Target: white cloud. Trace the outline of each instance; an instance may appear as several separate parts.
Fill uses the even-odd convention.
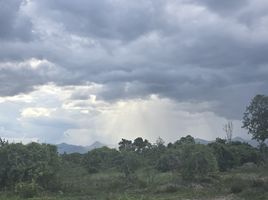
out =
[[[228,119],[218,116],[215,113],[207,111],[216,104],[209,102],[177,102],[168,98],[161,98],[157,95],[152,95],[147,98],[129,99],[110,102],[106,102],[98,99],[98,94],[103,87],[93,85],[81,86],[61,87],[50,84],[38,88],[33,92],[29,94],[31,101],[23,103],[18,103],[22,100],[17,97],[13,99],[13,103],[17,104],[21,111],[15,121],[8,122],[12,124],[3,128],[6,139],[10,135],[15,138],[36,138],[42,142],[48,142],[57,143],[64,142],[76,144],[88,145],[97,140],[109,144],[117,144],[122,138],[133,139],[139,136],[146,138],[153,142],[159,137],[161,137],[168,142],[176,140],[183,136],[190,134],[195,137],[213,140],[216,137],[226,137],[222,128]],[[241,127],[241,121],[233,121],[235,129],[234,135],[238,136],[247,137]],[[9,131],[7,127],[13,127],[14,131]],[[76,98],[80,93],[84,98]],[[16,133],[14,130],[22,130]],[[0,117],[0,122],[3,121]]]
[[[36,107],[32,108],[26,108],[22,110],[21,115],[22,117],[27,118],[32,118],[45,117],[49,117],[54,110],[55,112],[55,109],[51,109],[39,107]]]

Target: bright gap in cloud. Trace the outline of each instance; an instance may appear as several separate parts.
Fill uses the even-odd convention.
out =
[[[12,111],[14,116],[19,115],[16,120],[9,122],[8,127],[13,127],[14,130],[23,129],[13,138],[20,138],[23,134],[24,140],[36,138],[41,142],[59,143],[64,142],[82,145],[89,145],[97,140],[107,144],[117,144],[122,138],[133,139],[140,136],[148,139],[153,143],[159,136],[168,142],[172,142],[188,134],[198,138],[212,140],[218,137],[226,137],[222,126],[229,120],[219,116],[209,110],[214,106],[215,102],[178,102],[165,98],[161,98],[156,95],[152,95],[146,98],[142,99],[121,100],[114,102],[108,102],[98,99],[98,94],[102,89],[101,85],[90,84],[87,86],[75,86],[61,87],[50,84],[45,86],[40,87],[35,91],[29,94],[31,101],[21,103],[20,96],[13,97],[13,104],[0,103],[0,110],[4,105],[7,113],[8,107],[17,103],[18,109]],[[241,122],[238,120],[233,121],[235,129],[234,136],[237,136],[248,137],[241,128]],[[21,98],[26,98],[22,95]]]

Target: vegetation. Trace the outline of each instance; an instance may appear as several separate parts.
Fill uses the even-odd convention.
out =
[[[104,147],[90,151],[85,154],[76,153],[59,155],[55,146],[47,144],[32,143],[25,145],[20,143],[14,144],[0,139],[0,199],[23,199],[27,198],[36,199],[118,199],[124,200],[147,199],[219,199],[223,196],[227,199],[268,199],[268,170],[267,155],[267,147],[263,144],[262,148],[255,148],[246,143],[231,141],[232,127],[228,124],[225,131],[230,135],[227,140],[219,138],[207,145],[195,144],[194,138],[189,135],[165,146],[164,139],[158,138],[154,145],[147,140],[139,137],[133,141],[125,139],[120,140],[118,150]],[[264,142],[267,134],[262,127],[260,136],[250,128],[250,132],[255,138]],[[256,124],[255,112],[251,113],[252,108],[247,108],[245,120],[249,123],[252,115]],[[254,106],[257,101],[253,100]]]
[[[250,104],[246,109],[246,112],[244,113],[243,122],[243,127],[247,129],[249,133],[250,134],[251,134],[253,139],[255,139],[261,143],[262,145],[267,138],[268,140],[268,96],[262,95],[256,95],[252,100]]]

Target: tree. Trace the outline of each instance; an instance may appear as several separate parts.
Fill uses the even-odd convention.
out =
[[[118,160],[118,164],[117,166],[119,170],[123,173],[124,173],[125,177],[129,180],[131,179],[132,175],[134,175],[136,170],[141,166],[141,162],[140,158],[137,153],[132,152],[125,151],[121,152],[119,157]]]
[[[217,137],[215,142],[221,144],[226,144],[226,140],[221,138]]]
[[[187,135],[186,137],[181,137],[180,140],[176,141],[175,144],[178,145],[191,144],[195,144],[195,140],[194,139],[191,135]]]
[[[0,147],[4,147],[2,146],[9,144],[7,143],[9,142],[4,139],[0,138]]]
[[[158,137],[155,144],[156,144],[156,146],[160,148],[165,147],[165,141],[160,137]]]
[[[0,149],[0,186],[5,187],[14,187],[17,183],[24,182],[30,182],[35,181],[39,185],[46,189],[50,189],[51,184],[56,181],[56,175],[59,168],[60,161],[58,155],[56,146],[45,144],[32,143],[25,145],[20,143],[16,144],[13,143],[4,145]]]
[[[133,146],[133,150],[138,153],[141,154],[145,152],[146,150],[150,149],[152,145],[151,145],[147,139],[144,140],[140,137],[139,137],[135,139],[132,145]]]
[[[132,141],[131,140],[127,140],[122,138],[122,140],[118,143],[119,145],[119,151],[132,151],[133,149]]]
[[[161,156],[156,165],[156,167],[159,171],[164,172],[178,170],[181,166],[181,162],[179,156],[175,154],[177,153],[172,152],[168,152],[168,153]]]
[[[232,141],[233,131],[233,125],[232,121],[228,121],[227,124],[224,125],[223,130],[225,131],[226,135],[227,142],[230,143]]]
[[[116,166],[116,163],[119,156],[119,152],[115,149],[111,149],[107,147],[103,147],[101,148],[95,149],[91,151],[90,151],[84,155],[83,163],[85,167],[88,171],[90,173],[96,173],[100,170],[105,170]]]
[[[207,146],[199,144],[188,145],[190,144],[186,145],[183,145],[182,152],[181,151],[182,171],[182,178],[185,179],[193,179],[206,176],[210,173],[216,172],[218,168],[216,159],[211,150],[208,146]]]
[[[256,95],[252,100],[249,106],[247,107],[243,117],[243,124],[242,128],[246,128],[248,131],[248,133],[252,135],[252,139],[255,139],[262,145],[268,137],[268,96],[262,95]]]

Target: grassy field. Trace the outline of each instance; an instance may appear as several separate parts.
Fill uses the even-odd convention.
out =
[[[49,194],[40,192],[39,196],[31,199],[34,200],[76,200],[136,200],[178,200],[182,199],[195,200],[243,200],[268,200],[268,169],[263,167],[255,168],[239,168],[229,172],[213,174],[208,177],[193,181],[182,181],[180,174],[174,173],[160,173],[152,169],[143,169],[137,172],[135,176],[128,180],[120,173],[111,171],[103,173],[89,174],[82,168],[73,166],[65,169],[61,175],[61,185],[59,189],[53,193]],[[3,192],[0,196],[0,200],[19,200],[24,198],[8,193]]]

